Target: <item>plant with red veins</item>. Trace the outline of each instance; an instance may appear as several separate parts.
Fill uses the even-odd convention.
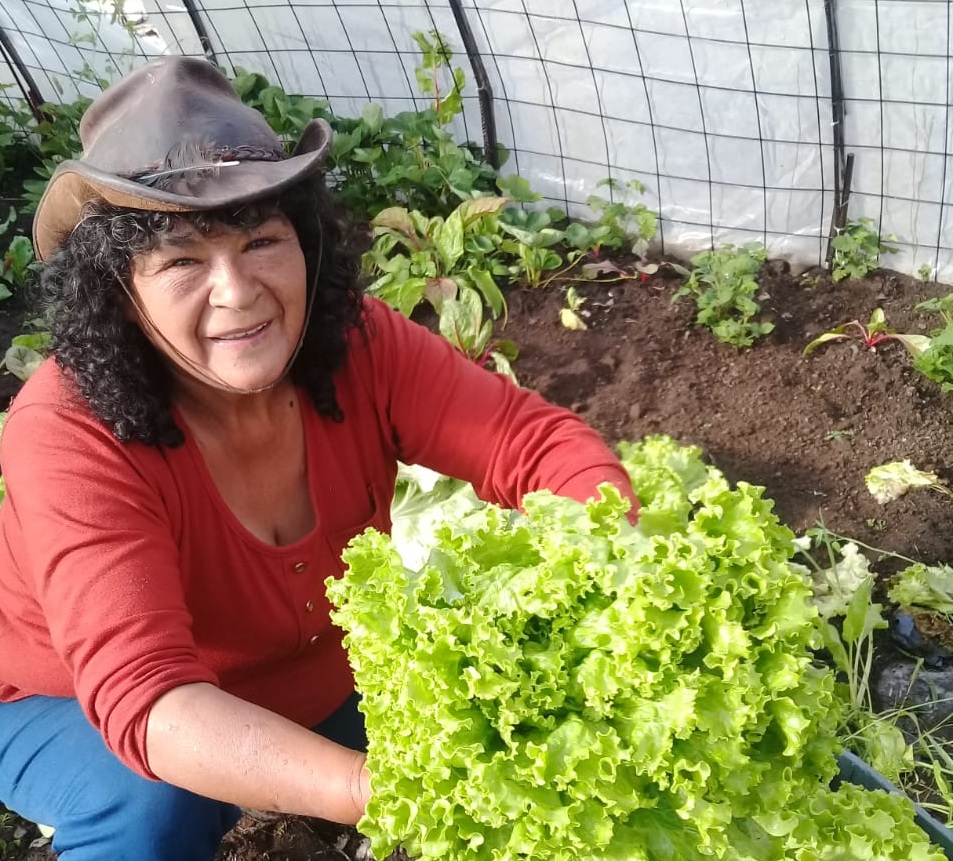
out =
[[[879,345],[889,340],[898,341],[916,358],[930,346],[930,338],[924,335],[897,333],[887,327],[885,314],[882,308],[876,308],[871,315],[869,322],[865,325],[858,320],[854,320],[831,329],[809,343],[803,350],[804,356],[823,344],[834,341],[854,339],[861,340],[866,348],[873,350]]]

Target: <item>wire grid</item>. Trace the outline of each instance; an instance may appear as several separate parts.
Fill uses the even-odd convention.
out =
[[[718,245],[755,241],[799,264],[823,262],[835,203],[832,67],[825,6],[836,15],[846,117],[842,128],[846,151],[855,157],[848,217],[871,217],[884,234],[897,234],[900,253],[886,262],[904,272],[926,264],[942,275],[953,275],[949,106],[950,0],[578,0],[461,0],[491,86],[498,139],[511,153],[502,172],[521,174],[550,203],[587,218],[589,195],[614,196],[600,181],[642,182],[646,192],[624,195],[659,212],[662,251],[684,254]],[[206,54],[228,72],[258,71],[289,92],[323,98],[337,115],[356,116],[370,100],[390,114],[426,105],[413,74],[421,58],[412,33],[439,30],[457,50],[453,64],[463,66],[469,80],[456,136],[481,143],[481,119],[474,81],[449,1],[401,0],[142,0],[143,20],[132,33],[97,20],[92,32],[77,40],[77,0],[5,0],[0,22],[46,99],[95,94],[96,87],[75,69],[110,70],[162,53]]]

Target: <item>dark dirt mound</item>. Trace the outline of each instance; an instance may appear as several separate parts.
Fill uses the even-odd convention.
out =
[[[855,318],[866,324],[874,308],[882,307],[891,330],[924,334],[940,325],[938,315],[912,310],[919,301],[949,292],[944,285],[927,284],[882,270],[863,281],[831,282],[826,274],[814,272],[793,276],[780,266],[770,268],[761,279],[763,318],[776,324],[775,331],[743,351],[719,342],[705,329],[693,327],[694,306],[689,298],[671,302],[679,282],[661,278],[610,285],[575,285],[586,298],[587,331],[572,331],[560,326],[559,312],[564,303],[560,290],[522,291],[512,297],[506,334],[521,348],[516,367],[521,383],[576,411],[613,443],[662,432],[700,447],[730,479],[764,486],[781,520],[799,533],[822,519],[829,529],[926,562],[953,560],[953,533],[945,527],[953,511],[953,499],[924,489],[882,506],[867,492],[863,477],[872,466],[907,458],[919,469],[934,471],[946,482],[953,478],[953,397],[913,369],[908,352],[895,340],[870,351],[858,341],[832,342],[803,357],[803,348],[819,334]]]
[[[694,307],[689,299],[671,302],[680,280],[660,274],[644,282],[634,280],[612,284],[579,283],[588,329],[571,332],[559,323],[566,284],[511,293],[508,324],[503,334],[521,349],[515,368],[521,383],[578,412],[612,443],[662,432],[700,447],[731,479],[764,486],[781,520],[798,533],[822,520],[828,529],[928,563],[953,561],[952,499],[931,491],[919,490],[882,506],[865,489],[864,476],[873,465],[905,459],[953,484],[953,397],[912,369],[910,358],[900,343],[888,342],[874,352],[853,341],[827,345],[804,358],[802,348],[819,334],[854,318],[866,323],[875,307],[883,307],[889,326],[896,331],[925,333],[938,325],[937,316],[912,310],[921,299],[947,294],[948,288],[880,271],[860,282],[832,283],[824,272],[792,276],[783,265],[770,265],[761,279],[763,316],[776,324],[775,332],[743,351],[720,343],[706,330],[693,327]],[[362,861],[366,847],[354,831],[295,816],[263,821],[245,818],[223,845],[219,861],[326,859]],[[19,322],[14,307],[0,309],[0,344],[8,343]],[[38,861],[52,857],[47,850],[8,851],[5,858]],[[14,379],[7,382],[2,401],[19,386]]]

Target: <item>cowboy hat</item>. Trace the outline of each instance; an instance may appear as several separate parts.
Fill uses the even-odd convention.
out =
[[[287,157],[280,140],[259,112],[243,104],[226,77],[205,60],[172,55],[155,60],[135,70],[105,90],[87,109],[78,129],[84,152],[79,159],[64,161],[57,167],[38,205],[32,228],[37,257],[45,260],[80,221],[85,203],[100,198],[113,205],[133,209],[176,212],[220,209],[274,195],[320,169],[331,143],[331,129],[323,119],[310,121],[292,155]]]

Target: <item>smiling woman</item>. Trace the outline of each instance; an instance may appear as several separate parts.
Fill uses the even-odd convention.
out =
[[[472,483],[482,498],[513,508],[532,490],[546,489],[584,501],[607,480],[638,510],[629,478],[601,438],[575,415],[467,361],[442,339],[364,295],[342,215],[331,207],[320,169],[331,139],[326,123],[313,121],[290,157],[261,116],[242,104],[224,77],[204,61],[169,56],[131,73],[92,103],[80,126],[84,156],[59,166],[37,210],[33,239],[45,265],[39,294],[52,325],[51,358],[32,376],[10,408],[0,454],[7,495],[0,516],[0,802],[23,815],[56,827],[54,847],[64,859],[209,859],[243,807],[305,814],[351,824],[364,813],[370,790],[363,726],[342,632],[332,625],[324,581],[343,572],[342,548],[370,525],[387,532],[398,462],[417,463]]]
[[[295,231],[289,219],[277,211],[255,226],[222,228],[204,232],[181,218],[170,233],[158,236],[155,248],[137,255],[133,262],[130,297],[148,338],[184,373],[183,384],[193,375],[220,389],[240,393],[260,391],[277,384],[290,364],[303,334],[306,303],[306,263]]]

